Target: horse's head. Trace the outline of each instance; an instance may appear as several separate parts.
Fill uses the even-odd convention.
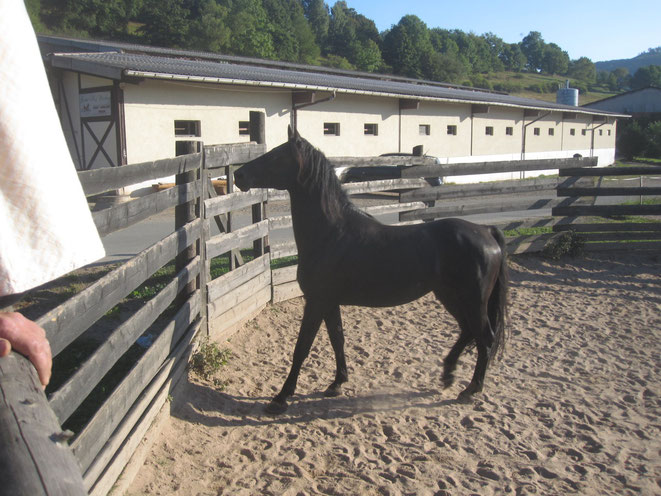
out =
[[[288,131],[289,135],[289,140],[263,155],[245,164],[234,173],[235,185],[244,192],[252,188],[272,188],[282,190],[291,189],[300,179],[300,175],[303,168],[303,158],[301,151],[304,141],[299,134],[289,127]]]

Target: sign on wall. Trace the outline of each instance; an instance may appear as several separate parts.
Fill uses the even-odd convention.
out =
[[[110,91],[102,91],[104,92],[82,93],[79,95],[80,107],[80,114],[81,118],[102,117],[108,117],[112,115],[111,96]]]

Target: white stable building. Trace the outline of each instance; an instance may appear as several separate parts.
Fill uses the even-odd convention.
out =
[[[423,145],[424,154],[436,157],[443,163],[475,162],[584,156],[598,156],[600,166],[614,162],[616,119],[626,115],[598,109],[557,104],[471,88],[378,74],[362,73],[295,64],[142,46],[39,36],[64,131],[77,167],[82,170],[149,161],[198,150],[199,143],[212,144],[246,142],[250,140],[251,112],[265,113],[265,137],[268,150],[287,140],[287,126],[294,123],[301,134],[328,156],[374,156],[386,153],[410,153],[415,146]]]

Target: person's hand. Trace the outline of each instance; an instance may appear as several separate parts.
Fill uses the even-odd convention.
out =
[[[26,356],[36,368],[40,381],[44,388],[48,383],[51,377],[52,361],[51,349],[44,330],[35,323],[29,320],[19,313],[13,312],[0,313],[0,358],[8,355],[12,349]]]

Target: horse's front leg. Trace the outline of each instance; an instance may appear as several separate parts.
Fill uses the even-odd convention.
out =
[[[287,408],[287,398],[295,393],[298,378],[302,364],[307,357],[309,353],[321,323],[324,313],[321,306],[316,303],[307,301],[305,306],[304,313],[293,357],[291,370],[281,390],[266,407],[266,412],[272,414],[279,414],[284,412]]]
[[[342,384],[348,381],[348,375],[344,350],[344,335],[342,326],[340,306],[338,305],[331,308],[326,314],[324,318],[332,347],[335,353],[336,365],[336,374],[334,382],[329,386],[325,392],[325,396],[330,397],[338,396],[341,392],[341,388]]]

